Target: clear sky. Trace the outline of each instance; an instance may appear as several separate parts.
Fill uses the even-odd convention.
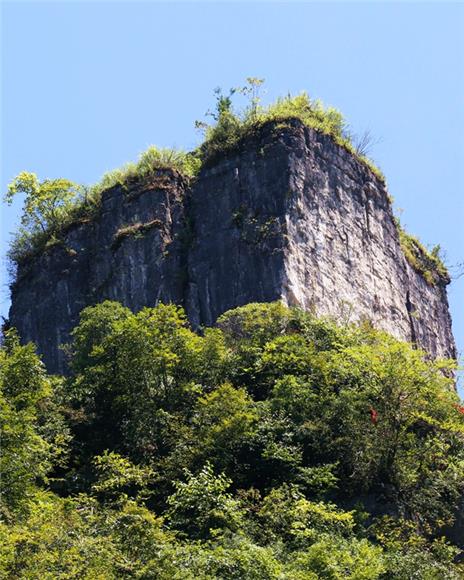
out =
[[[213,103],[212,91],[217,85],[226,89],[242,84],[247,75],[266,78],[266,101],[290,92],[305,90],[342,110],[356,132],[369,129],[379,141],[370,153],[384,172],[404,225],[427,245],[441,244],[453,276],[457,274],[456,264],[464,261],[464,4],[440,2],[324,2],[187,2],[2,2],[2,190],[19,171],[28,170],[43,178],[66,177],[76,182],[93,183],[106,171],[133,159],[150,144],[191,148],[200,141],[193,125]],[[453,281],[448,290],[459,351],[464,351],[463,277]],[[1,209],[1,256],[18,217],[19,208]],[[0,314],[7,315],[9,301],[4,258],[0,283]]]

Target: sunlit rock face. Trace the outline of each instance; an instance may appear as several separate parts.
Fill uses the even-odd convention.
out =
[[[456,356],[444,281],[432,286],[407,263],[402,251],[385,186],[366,166],[330,138],[295,121],[286,126],[269,124],[234,150],[224,154],[205,168],[193,184],[174,172],[165,169],[149,182],[133,181],[104,192],[100,213],[91,222],[75,224],[64,234],[64,243],[50,248],[19,268],[17,280],[13,286],[10,323],[17,327],[24,341],[34,340],[50,372],[66,372],[66,356],[60,345],[66,343],[83,307],[107,299],[117,300],[135,310],[164,301],[183,305],[193,326],[212,325],[222,312],[247,303],[279,300],[322,314],[333,315],[341,321],[368,320],[401,339],[414,342],[434,356]]]

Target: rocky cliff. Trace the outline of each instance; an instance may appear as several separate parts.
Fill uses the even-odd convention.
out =
[[[282,125],[270,123],[235,149],[215,159],[191,184],[175,171],[163,170],[146,182],[134,179],[104,192],[99,213],[92,221],[73,224],[63,236],[63,241],[20,266],[12,291],[11,324],[17,327],[23,339],[35,341],[50,371],[65,371],[65,355],[59,345],[66,343],[83,307],[107,299],[117,300],[135,310],[163,301],[183,304],[193,325],[211,325],[223,311],[249,302],[277,300],[350,320],[367,319],[401,339],[413,341],[434,356],[456,356],[446,293],[446,280],[440,277],[433,284],[407,262],[402,250],[386,187],[367,167],[344,148],[334,143],[332,138],[294,121]]]

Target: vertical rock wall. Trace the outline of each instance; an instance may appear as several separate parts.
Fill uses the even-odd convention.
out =
[[[12,288],[12,305],[10,311],[10,324],[17,328],[23,340],[35,342],[48,370],[59,373],[66,371],[66,357],[60,345],[69,342],[70,332],[78,322],[80,312],[84,307],[107,299],[116,300],[136,311],[145,306],[154,306],[158,301],[182,303],[186,278],[187,265],[182,239],[185,228],[184,201],[186,182],[180,175],[168,171],[162,172],[151,181],[140,184],[135,180],[124,186],[116,186],[104,192],[99,213],[92,221],[74,224],[65,234],[63,243],[54,246],[19,267],[17,279]]]
[[[444,281],[431,286],[406,260],[400,246],[398,233],[387,192],[383,183],[364,165],[343,148],[338,146],[329,137],[301,126],[296,126],[289,154],[290,194],[286,211],[288,247],[286,253],[286,285],[283,295],[288,303],[297,304],[322,314],[328,314],[353,320],[365,318],[400,339],[416,342],[434,356],[456,356]]]
[[[204,172],[193,188],[189,214],[192,220],[193,240],[188,256],[189,274],[189,284],[187,300],[187,312],[194,323],[213,324],[219,315],[229,309],[252,302],[264,302],[280,299],[284,282],[287,241],[286,236],[286,209],[289,184],[288,150],[283,141],[275,137],[271,126],[257,140],[248,142],[245,148],[226,157]]]
[[[135,310],[164,301],[184,305],[193,325],[211,325],[224,311],[249,302],[278,300],[350,321],[365,318],[401,339],[412,340],[435,356],[456,356],[444,282],[432,286],[408,264],[403,254],[386,189],[368,168],[330,138],[293,121],[284,125],[268,124],[257,134],[204,170],[191,188],[179,174],[165,170],[150,182],[133,181],[104,192],[100,213],[92,222],[76,224],[65,234],[63,244],[50,248],[21,266],[12,289],[11,324],[17,327],[23,339],[35,341],[50,371],[64,372],[65,358],[58,345],[67,341],[82,307],[107,299],[117,300]]]

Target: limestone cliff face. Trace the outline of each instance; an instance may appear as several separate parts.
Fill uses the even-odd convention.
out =
[[[48,369],[53,372],[64,372],[66,368],[66,357],[60,345],[69,342],[69,333],[78,322],[80,311],[86,306],[107,299],[119,301],[136,311],[145,306],[154,306],[158,301],[183,303],[186,263],[181,241],[185,226],[184,209],[186,181],[180,176],[169,171],[161,173],[150,183],[129,182],[125,187],[117,186],[104,192],[100,211],[95,220],[74,225],[64,236],[64,243],[54,246],[18,269],[17,281],[12,288],[11,324],[17,328],[23,341],[35,341]]]
[[[367,319],[399,338],[415,342],[434,356],[456,356],[444,281],[432,286],[408,264],[403,254],[385,187],[370,170],[329,138],[295,121],[283,128],[269,123],[257,135],[204,170],[192,186],[175,172],[163,171],[149,183],[130,182],[124,187],[117,186],[104,193],[100,213],[93,221],[76,225],[65,234],[63,244],[50,249],[19,268],[17,282],[13,285],[10,323],[17,327],[23,339],[35,341],[50,371],[65,371],[65,356],[58,346],[67,340],[83,306],[112,298],[136,310],[162,301],[183,304],[194,326],[213,324],[219,315],[228,309],[254,301],[281,300],[346,320]]]

